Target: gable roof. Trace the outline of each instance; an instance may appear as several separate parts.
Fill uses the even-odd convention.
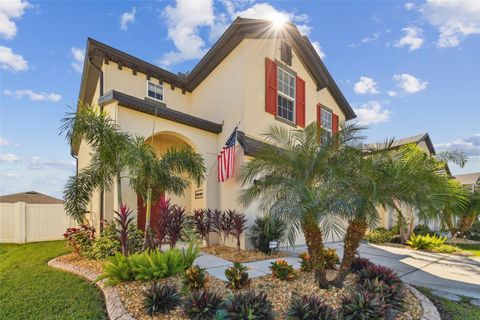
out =
[[[372,149],[384,149],[386,148],[395,149],[405,145],[413,143],[418,144],[424,141],[426,144],[428,149],[431,154],[435,154],[436,153],[432,142],[428,133],[423,133],[417,135],[400,139],[394,140],[391,144],[383,143],[377,143],[365,144],[364,147],[365,150]]]
[[[480,180],[480,172],[474,172],[476,173],[471,173],[459,175],[456,175],[455,178],[457,180],[463,185],[470,185],[478,183]]]
[[[316,83],[317,90],[327,88],[337,103],[345,114],[347,120],[354,119],[356,115],[346,99],[343,95],[307,37],[301,35],[294,23],[286,23],[283,28],[276,32],[272,31],[272,22],[267,20],[253,19],[247,19],[238,17],[230,26],[188,75],[181,74],[177,75],[159,67],[95,40],[88,37],[87,46],[87,52],[84,64],[79,100],[90,102],[93,96],[100,72],[98,66],[105,62],[113,61],[118,64],[168,83],[185,91],[192,92],[244,39],[256,39],[279,38],[288,40]]]
[[[0,196],[0,203],[10,203],[23,202],[33,204],[63,204],[63,200],[56,198],[34,191],[29,191],[27,192],[19,193]]]

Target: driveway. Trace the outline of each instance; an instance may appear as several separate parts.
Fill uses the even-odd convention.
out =
[[[453,300],[459,300],[461,296],[468,296],[476,299],[480,299],[480,258],[448,254],[432,253],[408,249],[374,245],[370,244],[362,243],[359,249],[360,256],[369,258],[374,263],[386,266],[396,271],[403,281],[412,285],[420,286],[430,288],[435,294],[443,296]],[[327,246],[336,249],[339,256],[343,256],[343,243],[339,242],[327,244]],[[298,254],[307,250],[305,246],[298,246],[287,250],[290,254]]]

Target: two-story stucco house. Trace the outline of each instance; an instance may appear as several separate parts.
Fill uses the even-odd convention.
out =
[[[260,146],[260,135],[270,124],[275,123],[291,128],[302,128],[307,124],[317,120],[327,132],[336,132],[340,123],[354,118],[355,114],[307,37],[301,35],[295,25],[288,23],[276,28],[271,21],[237,18],[189,74],[175,74],[95,40],[88,39],[86,57],[83,70],[79,99],[87,104],[99,104],[123,130],[135,135],[147,137],[159,153],[173,146],[190,146],[203,156],[208,170],[206,178],[200,188],[193,184],[183,197],[172,196],[172,201],[191,210],[198,208],[238,209],[237,196],[241,186],[234,178],[221,183],[217,181],[217,155],[239,121],[235,164],[237,168],[254,156]],[[117,208],[115,189],[103,194],[98,192],[91,198],[88,217],[95,226],[101,218],[112,220],[113,210]],[[90,158],[89,145],[82,143],[71,147],[73,155],[78,157],[78,171],[88,165]],[[132,208],[137,207],[137,197],[125,179],[122,185],[124,201]],[[258,208],[252,206],[245,212],[250,222],[261,213]]]

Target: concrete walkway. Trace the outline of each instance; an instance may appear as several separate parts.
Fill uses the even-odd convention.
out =
[[[202,252],[199,257],[195,260],[195,264],[197,264],[201,267],[206,269],[209,274],[223,281],[227,281],[224,273],[227,268],[233,265],[233,263],[227,260],[208,254]],[[251,278],[259,277],[267,275],[271,273],[269,269],[270,263],[275,261],[277,259],[270,259],[268,260],[259,261],[255,262],[245,263],[243,264],[248,267],[247,272]],[[290,264],[296,269],[300,268],[300,263],[299,258],[293,256],[282,258]]]
[[[480,299],[480,258],[476,257],[447,254],[433,253],[408,249],[374,245],[365,243],[362,243],[359,249],[360,256],[368,258],[374,263],[386,266],[392,269],[407,283],[413,285],[426,287],[431,289],[435,294],[446,297],[452,300],[459,300],[461,295]],[[328,247],[335,248],[341,258],[343,254],[343,244],[339,242],[327,244]],[[307,250],[305,246],[300,246],[292,249],[285,250],[292,255],[296,255]]]

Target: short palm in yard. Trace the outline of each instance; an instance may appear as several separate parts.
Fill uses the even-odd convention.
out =
[[[0,319],[7,319],[11,320],[20,319],[107,319],[104,303],[104,299],[100,291],[92,284],[77,276],[48,267],[46,262],[55,257],[67,253],[64,241],[47,242],[26,244],[0,244]]]

